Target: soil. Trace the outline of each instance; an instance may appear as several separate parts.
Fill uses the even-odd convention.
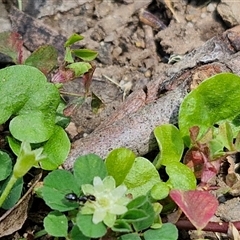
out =
[[[64,36],[68,37],[73,33],[78,33],[86,37],[82,44],[86,48],[97,50],[99,54],[95,62],[96,68],[91,89],[104,103],[104,108],[97,114],[92,113],[90,103],[86,102],[82,107],[77,109],[72,118],[72,123],[69,129],[72,138],[82,136],[90,133],[125,100],[127,96],[138,89],[144,89],[147,83],[168,76],[168,69],[183,56],[204,44],[209,39],[223,32],[230,27],[239,24],[239,6],[227,5],[226,1],[171,1],[175,13],[173,14],[167,5],[168,1],[154,0],[139,1],[135,0],[121,0],[115,1],[101,0],[81,0],[61,1],[43,0],[33,1],[23,0],[23,11],[32,16]],[[6,10],[7,6],[0,3],[0,15],[1,31],[14,30],[16,23],[10,21]],[[79,94],[84,91],[82,80],[78,79],[65,85],[63,90]],[[231,214],[237,211],[229,211],[233,205],[223,204],[218,215],[224,216],[224,220],[235,221],[240,219],[232,218]],[[37,41],[31,45],[24,35],[26,54],[37,47]],[[193,234],[184,236],[183,231],[180,239],[195,239]],[[208,235],[208,239],[219,239],[216,234]],[[234,204],[240,200],[236,195]],[[220,239],[226,239],[222,235]],[[228,8],[228,13],[224,12]]]

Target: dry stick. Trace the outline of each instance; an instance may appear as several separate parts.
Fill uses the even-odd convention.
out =
[[[116,118],[117,120],[108,125],[108,118],[103,124],[104,127],[99,126],[95,131],[85,138],[80,139],[73,143],[73,147],[64,165],[65,169],[72,169],[75,160],[78,156],[90,153],[94,153],[99,155],[104,158],[112,149],[120,147],[126,147],[131,149],[138,155],[144,155],[152,149],[154,145],[153,130],[158,125],[166,123],[177,123],[177,116],[179,105],[190,89],[191,84],[196,76],[203,76],[209,77],[221,72],[229,72],[240,73],[240,62],[238,45],[240,47],[240,29],[236,28],[226,32],[221,36],[215,37],[207,42],[201,47],[188,54],[183,60],[173,66],[168,72],[169,76],[161,86],[158,86],[159,82],[156,85],[156,89],[161,95],[154,101],[136,107],[129,102],[128,105],[136,112],[132,114],[130,112],[122,118]],[[119,107],[120,111],[127,111]],[[115,116],[118,114],[115,111]]]

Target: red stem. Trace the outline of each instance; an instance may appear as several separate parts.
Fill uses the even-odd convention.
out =
[[[227,233],[228,229],[229,222],[209,222],[205,228],[202,230],[206,231],[219,232],[223,233]],[[175,225],[178,227],[176,228],[187,230],[194,230],[196,229],[192,224],[190,221],[182,219],[182,220],[180,219]],[[238,230],[240,230],[240,221],[235,221],[237,222],[232,222],[237,229]]]

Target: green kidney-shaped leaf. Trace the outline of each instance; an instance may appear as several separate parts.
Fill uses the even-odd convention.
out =
[[[121,184],[124,180],[133,165],[134,161],[136,157],[134,153],[130,150],[125,148],[117,148],[119,149],[114,149],[114,150],[110,152],[105,161],[108,173],[108,175],[110,175],[114,177],[117,186]]]
[[[43,187],[41,189],[41,194],[44,200],[48,206],[55,210],[61,211],[65,211],[72,210],[78,207],[80,205],[79,204],[75,202],[71,202],[66,199],[65,200],[65,195],[69,193],[74,193],[78,195],[80,194],[80,187],[77,183],[74,177],[69,171],[63,170],[54,170],[46,176],[43,183]]]
[[[12,171],[12,161],[8,154],[2,151],[0,151],[0,181],[4,180],[5,179],[9,176]]]
[[[76,56],[80,58],[84,61],[91,61],[95,59],[97,57],[98,53],[95,51],[87,49],[76,49],[72,51]]]
[[[169,177],[169,180],[166,182],[171,185],[173,189],[190,190],[195,189],[196,187],[196,179],[194,174],[190,168],[183,164],[179,162],[172,162],[174,163],[169,163],[166,167],[166,171]]]
[[[157,182],[161,181],[158,172],[154,166],[150,161],[145,158],[141,157],[139,157],[135,159],[135,160],[132,167],[126,177],[123,183],[127,186],[128,190],[128,192],[132,194],[134,198],[138,196],[145,195]]]
[[[178,238],[178,231],[175,225],[174,225],[170,223],[164,223],[160,229],[154,229],[156,230],[150,229],[144,232],[144,239],[147,240],[177,240]]]
[[[200,126],[200,135],[204,134],[210,126],[220,121],[220,120],[231,119],[231,120],[240,113],[240,77],[230,73],[221,73],[210,78],[204,81],[195,89],[185,97],[180,107],[179,114],[179,127],[181,134],[185,142],[188,146],[190,144],[189,133],[189,129],[193,126]]]
[[[24,64],[26,65],[35,67],[45,74],[45,75],[49,73],[57,64],[57,58],[58,54],[56,49],[53,46],[49,45],[44,45],[35,50],[25,61]]]
[[[89,154],[87,155],[81,156],[77,158],[74,164],[73,170],[75,178],[78,183],[79,187],[83,184],[92,184],[93,179],[95,176],[99,176],[102,180],[103,179],[107,176],[107,170],[102,158],[94,154]]]
[[[160,150],[160,156],[156,164],[155,165],[158,170],[162,164],[165,166],[170,162],[179,162],[182,156],[183,150],[184,150],[184,146],[182,138],[179,131],[174,125],[170,124],[166,124],[159,126],[154,129],[154,134],[157,140]]]
[[[49,139],[53,132],[55,124],[55,118],[56,112],[60,99],[59,90],[53,85],[55,84],[48,83],[46,77],[37,69],[31,66],[19,65],[8,67],[0,70],[0,96],[1,94],[0,103],[0,124],[5,123],[11,116],[13,118],[10,123],[10,130],[12,135],[17,139],[21,141],[26,141],[32,143],[37,143],[45,141]]]
[[[63,214],[57,211],[51,211],[44,219],[44,227],[48,234],[49,234],[55,237],[66,237],[68,233],[67,231],[68,229],[68,222],[67,217]]]
[[[60,166],[65,160],[67,157],[69,153],[71,145],[68,137],[66,133],[61,127],[57,126],[55,126],[54,132],[44,146],[43,155],[46,154],[47,158],[40,161],[40,164],[43,169],[48,170],[53,170]]]
[[[86,236],[92,238],[98,238],[103,236],[106,234],[107,230],[106,226],[101,222],[97,224],[94,224],[92,221],[92,215],[84,215],[79,212],[77,215],[76,222],[76,223],[82,233]]]
[[[10,57],[13,62],[17,64],[21,64],[22,63],[23,51],[23,41],[20,35],[21,34],[19,34],[15,32],[1,32],[0,35],[0,52]]]

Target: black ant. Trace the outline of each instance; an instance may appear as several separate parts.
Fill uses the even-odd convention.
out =
[[[67,199],[69,201],[75,202],[79,202],[83,204],[84,204],[88,201],[95,201],[96,199],[96,197],[92,195],[84,195],[79,197],[74,193],[69,193],[65,195],[65,199]]]

